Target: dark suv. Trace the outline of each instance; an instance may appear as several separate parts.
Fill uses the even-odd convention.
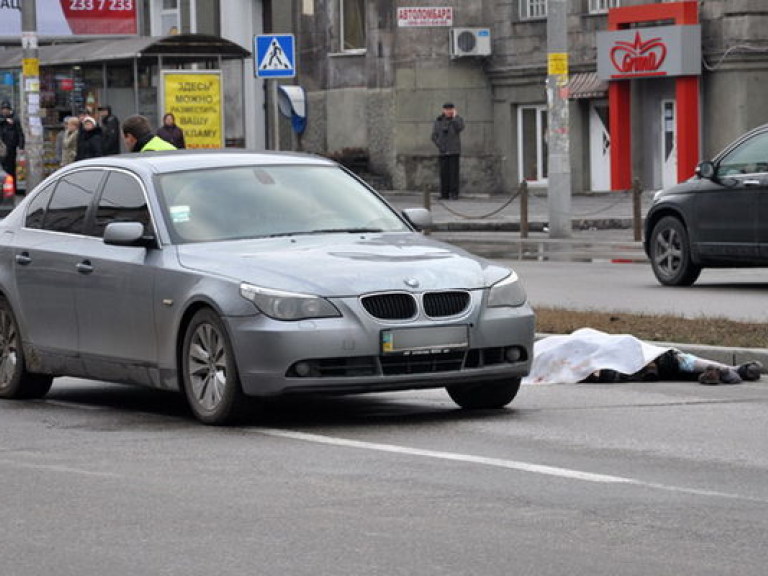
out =
[[[686,286],[693,285],[704,267],[751,267],[768,266],[768,123],[747,133],[730,145],[712,160],[702,162],[697,166],[695,176],[689,180],[657,193],[646,217],[644,228],[644,248],[651,261],[653,271],[659,282],[666,285]]]

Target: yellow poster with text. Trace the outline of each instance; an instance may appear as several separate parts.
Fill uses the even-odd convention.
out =
[[[164,74],[164,105],[163,116],[167,113],[175,114],[176,124],[184,131],[186,148],[224,148],[222,95],[221,88],[221,76],[219,72],[173,72]]]

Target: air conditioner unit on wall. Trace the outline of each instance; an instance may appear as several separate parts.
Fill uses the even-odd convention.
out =
[[[452,58],[472,56],[487,56],[491,55],[491,34],[489,28],[450,28],[450,49]]]

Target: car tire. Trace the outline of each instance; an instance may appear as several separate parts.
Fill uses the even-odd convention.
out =
[[[184,392],[189,406],[196,418],[203,423],[213,425],[227,425],[237,423],[245,415],[248,401],[242,391],[233,351],[224,323],[213,310],[206,308],[195,313],[186,330],[182,349],[181,368]]]
[[[27,399],[44,397],[51,388],[53,379],[51,375],[31,373],[26,368],[21,337],[16,320],[10,305],[6,299],[0,297],[0,398],[13,399]]]
[[[504,380],[486,381],[476,383],[451,386],[446,388],[448,394],[455,403],[464,409],[491,409],[502,408],[509,404],[516,396],[520,388],[521,378],[512,378]]]
[[[682,222],[675,216],[665,216],[656,223],[651,233],[650,244],[650,259],[654,274],[661,284],[672,286],[690,286],[697,280],[701,272],[701,267],[692,263],[690,245],[687,231]]]

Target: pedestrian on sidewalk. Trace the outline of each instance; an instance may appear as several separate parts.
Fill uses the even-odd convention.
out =
[[[3,170],[13,178],[14,184],[14,189],[16,189],[16,170],[17,150],[23,150],[25,146],[25,137],[20,123],[11,106],[10,101],[4,100],[0,105],[0,140],[2,140],[4,150],[4,154],[0,155],[0,164]]]
[[[184,134],[183,130],[176,124],[174,113],[166,113],[163,118],[163,125],[157,130],[156,135],[166,141],[174,145],[178,149],[186,149]]]
[[[157,136],[153,132],[148,119],[144,116],[136,114],[128,117],[123,121],[122,128],[123,137],[126,148],[130,152],[164,151],[177,149],[174,145]]]
[[[440,199],[457,199],[459,194],[459,169],[461,149],[460,133],[464,130],[465,125],[463,118],[459,116],[453,103],[447,102],[443,105],[442,114],[435,119],[431,139],[438,148],[439,159]]]

